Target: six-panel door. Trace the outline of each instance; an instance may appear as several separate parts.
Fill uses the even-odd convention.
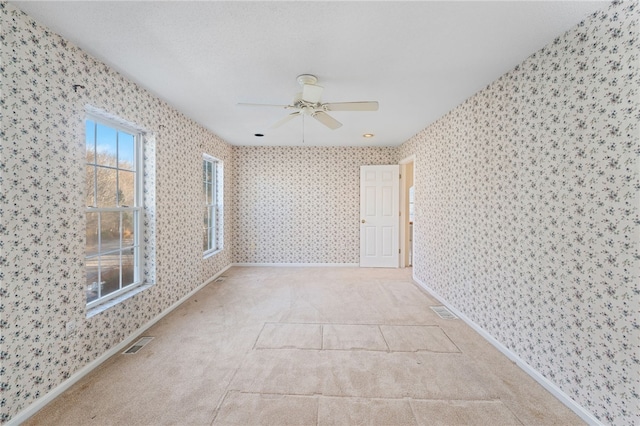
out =
[[[399,165],[379,165],[375,166],[361,166],[360,187],[360,267],[398,267],[399,257],[399,243],[398,239],[399,217]]]

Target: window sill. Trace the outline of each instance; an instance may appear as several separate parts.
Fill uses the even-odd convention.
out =
[[[205,252],[203,256],[203,259],[206,259],[211,257],[222,252],[224,250],[222,249],[217,249],[217,250],[209,252]]]
[[[116,298],[110,300],[102,304],[93,307],[87,310],[86,319],[90,318],[101,313],[122,302],[128,299],[153,286],[154,285],[150,283],[140,285]]]

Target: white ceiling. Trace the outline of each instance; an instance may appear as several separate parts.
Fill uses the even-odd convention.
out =
[[[99,1],[59,2],[13,1],[17,7],[167,102],[233,145],[397,146],[509,70],[591,13],[608,5],[604,1],[467,2],[421,1],[346,2],[330,1],[259,2],[185,1],[103,2]],[[337,130],[331,130],[307,116],[304,121],[299,117],[276,129],[269,127],[289,112],[281,109],[236,106],[238,102],[289,104],[300,87],[295,78],[302,73],[315,74],[324,88],[323,102],[365,101],[378,100],[381,106],[377,112],[335,112],[329,113],[345,125]],[[374,139],[363,139],[362,133],[375,133]]]

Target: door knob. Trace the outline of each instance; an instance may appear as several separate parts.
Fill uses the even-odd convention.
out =
[[[361,223],[365,223],[365,219],[363,219],[362,218]]]

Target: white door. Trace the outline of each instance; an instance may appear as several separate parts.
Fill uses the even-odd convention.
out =
[[[360,187],[360,209],[361,213],[360,234],[360,267],[398,267],[399,257],[399,165],[379,165],[377,166],[361,166]]]

